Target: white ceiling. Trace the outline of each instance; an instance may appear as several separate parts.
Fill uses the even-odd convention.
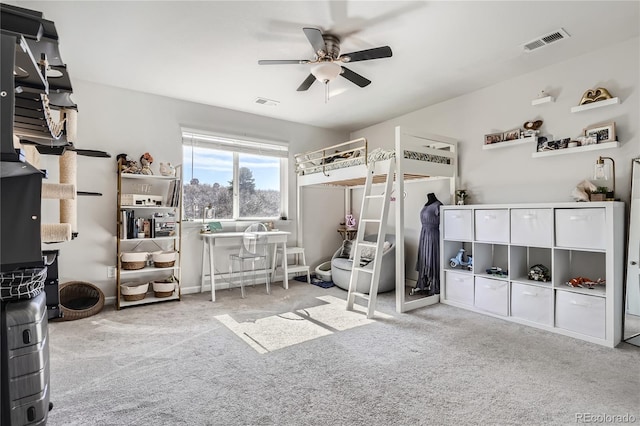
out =
[[[44,12],[45,18],[54,21],[60,37],[60,51],[73,80],[78,79],[323,127],[355,130],[564,60],[639,35],[639,1],[467,1],[371,1],[347,1],[144,1],[140,2],[88,1],[7,1],[13,4]],[[302,30],[306,25],[342,37],[342,53],[389,45],[394,57],[350,64],[350,69],[373,81],[367,88],[359,88],[342,77],[331,83],[330,89],[335,95],[325,105],[323,84],[317,82],[306,92],[295,91],[309,73],[310,65],[258,66],[258,59],[312,59],[313,51]],[[563,27],[572,37],[529,53],[524,53],[522,44]],[[257,96],[279,101],[279,106],[265,106],[254,103]]]

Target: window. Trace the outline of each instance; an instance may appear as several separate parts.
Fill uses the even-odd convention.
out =
[[[287,146],[271,142],[236,138],[183,129],[182,135],[183,145],[183,168],[184,172],[183,199],[184,218],[188,220],[214,219],[221,220],[232,220],[277,218],[286,212],[286,176],[288,152]]]

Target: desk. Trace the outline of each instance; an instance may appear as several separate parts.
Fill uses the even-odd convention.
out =
[[[216,242],[225,241],[227,246],[233,244],[234,240],[240,245],[245,232],[214,232],[200,234],[203,240],[202,264],[201,279],[201,292],[203,292],[205,278],[206,260],[206,252],[208,248],[209,257],[208,262],[211,281],[211,300],[215,302],[215,262],[214,249]],[[283,264],[284,276],[287,277],[287,254],[286,249],[287,238],[292,233],[285,231],[270,231],[266,232],[256,232],[257,235],[266,235],[268,243],[273,245],[271,272],[271,279],[275,278],[276,258],[276,252],[277,244],[282,244],[283,254]],[[288,280],[283,278],[283,287],[288,290]]]

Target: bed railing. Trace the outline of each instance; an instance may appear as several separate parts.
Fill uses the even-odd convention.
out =
[[[360,138],[334,145],[318,150],[294,155],[296,163],[295,171],[299,174],[305,170],[318,167],[322,167],[322,173],[328,177],[325,168],[328,164],[337,164],[348,161],[354,158],[362,156],[365,165],[367,164],[368,148],[368,144],[366,138]]]

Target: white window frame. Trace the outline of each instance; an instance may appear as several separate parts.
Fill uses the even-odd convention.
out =
[[[182,127],[182,146],[200,147],[215,150],[231,152],[233,156],[233,172],[232,176],[233,186],[232,206],[233,210],[232,218],[222,219],[215,219],[221,222],[240,222],[250,220],[268,220],[279,219],[283,216],[288,217],[288,180],[287,176],[288,170],[288,144],[285,142],[242,136],[231,135]],[[239,157],[240,153],[278,157],[280,161],[280,214],[276,217],[240,217],[239,184]],[[193,217],[193,221],[202,220]]]

